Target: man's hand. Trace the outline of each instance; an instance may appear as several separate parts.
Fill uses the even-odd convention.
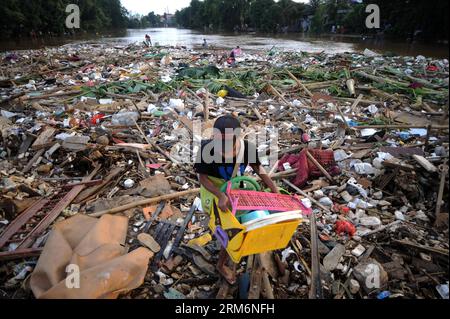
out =
[[[279,194],[280,194],[280,192],[277,186],[266,172],[264,168],[260,165],[261,166],[252,166],[252,168],[257,174],[259,176],[266,186],[270,188],[272,193]]]
[[[218,204],[221,211],[224,212],[230,211],[232,208],[231,203],[228,197],[223,193],[221,193],[219,197],[219,201]]]
[[[270,188],[272,193],[279,194],[281,194],[278,188],[278,187],[273,188],[272,186],[271,188]]]

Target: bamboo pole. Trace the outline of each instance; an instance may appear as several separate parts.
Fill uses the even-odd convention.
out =
[[[204,105],[204,118],[206,122],[209,120],[209,116],[210,100],[209,93],[207,89],[206,91]]]
[[[138,130],[147,143],[147,144],[151,146],[155,149],[165,157],[169,160],[176,164],[180,163],[179,162],[173,158],[166,152],[159,147],[159,146],[154,143],[151,142],[145,134],[141,128],[135,120],[134,121],[135,125]]]
[[[106,214],[113,214],[118,213],[123,211],[141,206],[154,204],[162,201],[166,201],[175,199],[184,196],[196,194],[200,192],[199,188],[195,189],[174,193],[143,200],[131,203],[126,205],[120,206],[110,209],[91,214],[88,216],[96,217],[100,217]]]
[[[280,98],[285,104],[290,105],[290,103],[282,96],[280,92],[279,92],[270,84],[269,86],[272,92]]]
[[[307,156],[317,167],[325,176],[328,180],[329,179],[333,184],[334,180],[332,177],[323,167],[309,152],[310,151],[306,151],[306,154]]]
[[[288,70],[286,70],[287,73],[291,79],[292,79],[300,86],[311,98],[313,95],[309,89],[302,83]]]
[[[76,95],[82,93],[82,91],[81,90],[77,90],[75,91],[65,92],[55,93],[37,96],[25,96],[20,99],[23,101],[38,100],[50,98],[55,97],[67,96]]]

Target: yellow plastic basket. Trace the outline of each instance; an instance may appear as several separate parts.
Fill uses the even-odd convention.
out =
[[[248,231],[246,227],[239,222],[232,212],[223,212],[218,207],[218,199],[216,198],[213,202],[209,227],[225,248],[233,262],[238,263],[243,257],[275,250],[286,248],[300,223],[303,222],[301,218],[268,225]]]

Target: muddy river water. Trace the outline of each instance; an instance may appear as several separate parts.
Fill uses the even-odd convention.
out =
[[[178,45],[190,47],[200,46],[205,38],[210,46],[219,48],[230,49],[238,44],[245,50],[267,50],[275,46],[281,50],[290,50],[312,52],[324,51],[330,53],[362,51],[366,48],[382,53],[391,52],[400,55],[423,55],[428,57],[443,58],[449,58],[449,49],[448,44],[434,44],[410,43],[403,41],[365,39],[359,36],[355,37],[345,36],[327,36],[316,38],[301,34],[264,35],[258,34],[205,34],[198,31],[172,28],[154,28],[148,29],[128,30],[106,34],[92,34],[79,37],[45,37],[33,40],[27,39],[0,40],[0,51],[4,51],[41,48],[47,46],[56,46],[74,42],[90,41],[124,44],[143,41],[146,33],[152,37],[153,44],[158,43],[162,45]]]

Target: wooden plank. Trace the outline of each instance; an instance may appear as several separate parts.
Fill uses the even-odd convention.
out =
[[[73,202],[77,204],[80,203],[86,199],[99,192],[100,191],[114,179],[125,170],[124,169],[124,168],[117,167],[119,168],[114,168],[105,178],[101,183],[101,184],[82,191]]]
[[[273,289],[270,282],[268,274],[266,271],[263,271],[263,275],[262,282],[263,288],[261,292],[262,296],[266,299],[273,300],[271,299],[275,299],[274,296]]]
[[[31,169],[36,161],[44,154],[45,150],[44,147],[37,152],[35,154],[31,160],[28,163],[22,171],[24,173],[28,173]]]
[[[14,234],[16,234],[28,221],[46,205],[49,201],[48,199],[42,198],[35,203],[30,207],[23,212],[12,221],[3,232],[0,237],[0,248],[2,248]]]
[[[29,258],[38,256],[42,253],[43,249],[44,248],[32,248],[28,249],[21,249],[9,252],[0,252],[0,261],[14,260],[18,259]]]
[[[19,158],[19,159],[23,158],[24,155],[28,150],[32,144],[36,139],[36,137],[28,134],[26,138],[21,145],[19,151],[18,150]]]
[[[417,155],[413,155],[412,157],[426,170],[431,173],[436,173],[438,170],[436,166],[435,166],[425,158],[423,156]]]
[[[249,300],[253,300],[260,299],[261,291],[262,290],[263,272],[262,268],[259,262],[259,256],[255,256],[257,267],[253,267],[253,268],[250,280],[250,285],[248,297]]]
[[[216,294],[216,299],[226,299],[227,296],[230,289],[230,285],[228,283],[225,279],[223,279],[217,295]]]
[[[277,279],[278,277],[278,272],[275,263],[273,259],[273,252],[266,252],[259,255],[259,259],[262,267],[272,278]]]
[[[52,145],[53,137],[57,131],[54,127],[47,126],[39,135],[33,144],[32,147],[33,150],[39,150],[41,149]]]
[[[78,195],[86,186],[84,185],[80,185],[72,188],[61,200],[39,223],[27,236],[23,241],[19,244],[17,249],[29,248],[34,242],[53,222],[60,214]],[[83,179],[82,182],[90,182],[97,173],[101,166],[97,166],[92,173]]]
[[[323,295],[320,274],[320,257],[318,249],[318,238],[316,220],[315,213],[312,213],[310,217],[311,239],[311,274],[312,272],[311,281],[311,285],[309,295],[309,299],[323,299]]]

